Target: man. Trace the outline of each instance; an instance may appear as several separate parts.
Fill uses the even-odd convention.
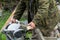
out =
[[[31,29],[35,29],[33,28],[38,27],[40,29],[44,36],[50,36],[50,33],[53,29],[57,23],[58,21],[58,17],[57,19],[58,15],[58,11],[57,6],[55,0],[22,0],[20,5],[18,9],[13,18],[13,20],[18,19],[18,21],[21,17],[26,8],[27,8],[28,12],[28,20],[29,24],[27,25],[31,26]],[[31,13],[30,14],[30,12],[31,12]],[[30,21],[30,19],[31,19],[31,20]]]

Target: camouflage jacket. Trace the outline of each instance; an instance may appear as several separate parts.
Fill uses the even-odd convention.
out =
[[[40,28],[44,35],[48,34],[50,30],[51,32],[57,23],[59,19],[58,16],[59,18],[58,14],[59,16],[57,6],[55,0],[34,0],[36,1],[32,3],[32,7],[31,10],[32,8],[32,13],[31,13],[33,16],[32,15],[33,19],[32,20],[38,28]],[[15,14],[14,18],[19,19],[20,19],[23,13],[27,6],[27,8],[30,12],[29,7],[29,1],[27,0],[22,0],[20,5],[16,13]],[[31,16],[29,13],[29,12],[27,13]],[[28,18],[29,18],[29,17],[28,16]]]
[[[21,0],[21,2],[16,13],[15,12],[14,18],[15,18],[19,20],[23,14],[25,10],[28,10],[28,21],[32,21],[33,18],[37,11],[37,6],[36,6],[38,2],[37,0]]]

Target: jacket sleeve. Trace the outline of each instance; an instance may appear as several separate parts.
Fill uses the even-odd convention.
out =
[[[13,18],[18,19],[18,21],[21,17],[26,8],[26,4],[25,1],[22,0],[19,6],[18,7],[16,12],[15,13]]]
[[[35,15],[33,20],[32,20],[35,24],[36,25],[40,25],[45,24],[43,20],[45,20],[43,18],[45,17],[46,18],[48,14],[49,2],[48,0],[39,0],[39,4],[38,2],[39,6],[38,10],[36,14],[37,15]]]

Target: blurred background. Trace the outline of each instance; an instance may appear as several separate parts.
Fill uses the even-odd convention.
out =
[[[13,11],[16,6],[20,0],[0,0],[0,31],[3,26],[5,22],[6,22],[10,15]],[[6,40],[6,38],[4,34],[0,33],[0,40]],[[25,14],[26,13],[21,20],[26,20],[27,18],[26,14],[27,15],[27,12],[25,10]],[[56,0],[56,3],[60,9],[60,0]]]

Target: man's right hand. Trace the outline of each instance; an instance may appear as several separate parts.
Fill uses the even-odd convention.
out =
[[[15,23],[16,23],[16,19],[13,18],[12,17],[10,22]]]

